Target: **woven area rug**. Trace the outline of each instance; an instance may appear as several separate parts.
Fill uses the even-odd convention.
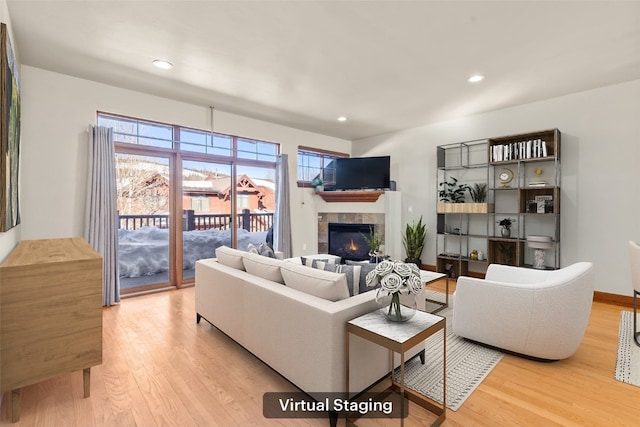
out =
[[[619,381],[640,387],[640,348],[633,341],[633,313],[629,311],[621,311],[621,315],[618,338],[618,347],[615,374],[614,378]]]
[[[503,353],[468,341],[453,334],[452,329],[453,298],[449,297],[449,307],[436,314],[447,318],[446,380],[447,392],[446,407],[456,412],[464,402],[498,363],[503,358]],[[405,383],[407,387],[424,395],[437,402],[442,403],[443,388],[442,373],[442,333],[438,332],[425,341],[426,357],[426,362],[423,366],[418,358],[413,359],[405,364]],[[428,299],[443,300],[444,294],[427,290],[426,295]],[[395,370],[395,378],[399,381],[399,370]]]

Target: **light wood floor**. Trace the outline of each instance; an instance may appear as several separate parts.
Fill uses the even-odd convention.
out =
[[[290,426],[329,426],[326,419],[294,420],[264,419],[262,415],[262,396],[264,392],[296,390],[293,386],[223,334],[204,321],[196,326],[194,308],[194,288],[172,291],[126,299],[120,305],[104,310],[103,364],[92,369],[91,397],[83,400],[82,373],[77,372],[24,388],[22,392],[22,417],[17,426]],[[445,426],[635,426],[640,425],[640,388],[618,382],[612,378],[615,366],[619,313],[624,307],[595,302],[585,340],[576,355],[566,361],[543,363],[507,355],[457,412],[448,411]],[[431,414],[411,404],[409,417],[403,424],[408,427],[427,425],[434,418]],[[360,426],[401,425],[398,419],[393,423],[363,418],[356,423]],[[7,402],[3,402],[0,425],[10,425]],[[345,426],[345,420],[340,420],[338,426]]]

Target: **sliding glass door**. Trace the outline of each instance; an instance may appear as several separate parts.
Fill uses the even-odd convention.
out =
[[[133,289],[143,290],[166,286],[170,283],[170,261],[171,257],[170,244],[170,157],[116,153],[117,202],[119,222],[118,237],[118,247],[121,289],[124,295]]]
[[[246,249],[249,243],[259,244],[265,242],[267,232],[272,225],[275,205],[275,162],[279,149],[278,144],[161,123],[103,113],[98,113],[98,124],[113,128],[116,145],[117,187],[118,194],[120,279],[122,294],[193,283],[195,262],[200,259],[214,257],[216,248],[222,245]]]
[[[232,198],[234,193],[232,183],[232,165],[199,160],[182,160],[182,206],[183,210],[182,225],[182,281],[187,281],[195,276],[195,262],[200,259],[215,257],[215,249],[223,245],[232,247]]]
[[[250,243],[256,246],[266,242],[266,237],[269,230],[273,225],[273,221],[275,209],[275,169],[252,166],[238,165],[237,170],[237,212],[238,216],[237,247],[245,251]]]

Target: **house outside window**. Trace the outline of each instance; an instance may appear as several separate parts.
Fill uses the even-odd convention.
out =
[[[237,207],[238,211],[242,211],[244,209],[250,209],[249,196],[248,194],[238,194],[237,197]]]
[[[299,146],[297,156],[297,183],[299,187],[310,187],[313,180],[319,177],[324,183],[326,187],[335,184],[335,164],[334,160],[338,158],[346,158],[350,156],[345,153],[333,152],[316,148]]]
[[[208,212],[209,210],[209,201],[208,197],[204,196],[193,196],[191,199],[191,208],[195,213]]]

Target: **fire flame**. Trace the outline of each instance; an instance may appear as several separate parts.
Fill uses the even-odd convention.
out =
[[[348,250],[354,251],[358,249],[356,245],[354,244],[353,239],[351,239],[350,244],[348,248],[350,249]]]

